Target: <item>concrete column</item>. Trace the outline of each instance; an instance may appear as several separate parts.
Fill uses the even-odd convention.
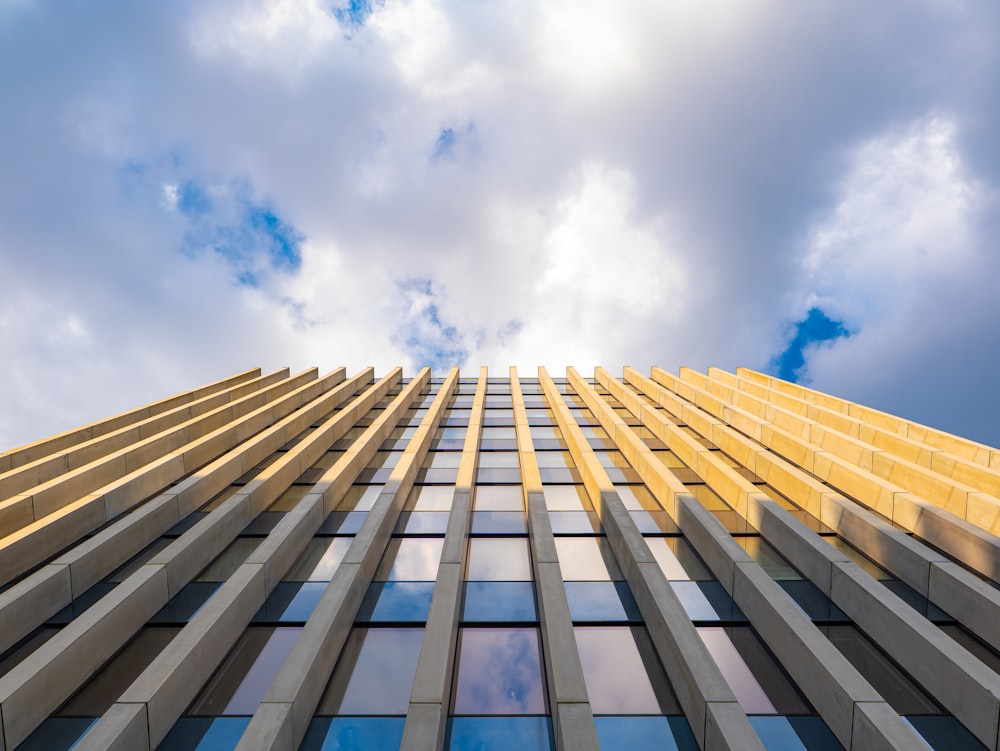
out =
[[[419,656],[401,746],[401,751],[425,751],[442,748],[445,735],[455,657],[458,623],[460,618],[467,547],[466,542],[471,520],[471,504],[477,464],[487,383],[487,367],[481,367],[459,467],[455,490],[424,637]]]

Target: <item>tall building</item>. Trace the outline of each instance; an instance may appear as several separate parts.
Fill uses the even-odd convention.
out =
[[[592,376],[506,373],[387,375],[252,370],[0,455],[0,751],[19,749],[403,749],[640,751],[670,749],[997,749],[1000,714],[1000,451],[748,370],[613,375],[599,367]]]

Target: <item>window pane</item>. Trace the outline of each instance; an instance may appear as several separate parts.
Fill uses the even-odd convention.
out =
[[[162,743],[157,747],[158,751],[221,751],[225,749],[235,749],[250,721],[251,717],[183,717],[178,720]]]
[[[544,714],[547,710],[541,667],[538,632],[535,628],[465,628],[459,630],[459,655],[455,690],[453,694],[453,713],[458,714]]]
[[[480,580],[507,581],[531,581],[532,575],[527,540],[518,538],[475,538],[470,540],[467,580],[472,581]]]
[[[426,622],[429,611],[434,587],[434,582],[375,582],[370,587],[361,606],[358,616],[358,621],[411,622]]]
[[[406,504],[406,510],[429,511],[447,511],[451,510],[455,487],[432,486],[418,486],[412,490]]]
[[[342,714],[365,715],[406,715],[423,636],[423,628],[355,628],[350,634],[327,690],[320,702],[317,714],[326,715]]]
[[[574,629],[591,705],[595,714],[680,714],[679,707],[644,627],[578,627]]]
[[[224,662],[194,702],[188,714],[197,715],[252,715],[255,711],[292,647],[302,628],[287,627],[269,628],[248,627]]]
[[[683,538],[673,537],[664,538],[656,537],[647,537],[646,542],[668,580],[709,580],[714,579],[695,552]]]
[[[299,751],[398,751],[401,745],[406,717],[315,717],[311,723]]]
[[[594,719],[601,751],[698,751],[698,746],[685,717],[631,717],[599,716]]]
[[[567,485],[565,486],[547,486],[543,488],[547,509],[551,511],[587,511],[592,510],[592,506],[582,485]]]
[[[407,535],[446,534],[449,515],[447,512],[423,511],[405,511],[400,514],[396,527],[397,533]]]
[[[475,511],[523,511],[524,507],[521,485],[493,485],[491,486],[476,486],[475,491]]]
[[[775,714],[775,708],[741,656],[722,628],[699,628],[698,632],[735,695],[744,712],[756,714]]]
[[[476,511],[472,513],[471,533],[476,534],[527,534],[527,529],[526,517],[523,511],[508,512],[504,511]]]
[[[604,538],[590,537],[557,537],[555,543],[563,577],[567,581],[606,581],[622,578],[607,542]]]
[[[347,537],[339,537],[332,539],[314,539],[310,541],[303,552],[285,576],[285,581],[329,581],[353,540]]]
[[[375,577],[378,581],[435,581],[443,545],[443,538],[395,538],[390,540]]]
[[[454,717],[449,720],[447,737],[445,747],[450,751],[509,751],[513,749],[520,751],[548,751],[554,748],[554,743],[550,720],[546,717]]]
[[[642,616],[626,583],[622,581],[611,582],[595,581],[567,581],[565,585],[571,618],[574,622],[587,621],[642,621]]]
[[[470,581],[465,584],[465,596],[463,605],[462,620],[471,622],[538,621],[533,583],[525,581]]]

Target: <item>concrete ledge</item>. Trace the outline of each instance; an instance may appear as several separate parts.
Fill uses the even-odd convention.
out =
[[[146,709],[145,704],[129,704],[115,703],[72,749],[76,751],[152,751],[148,739]]]
[[[555,743],[557,751],[599,751],[599,745],[596,733],[593,714],[589,703],[560,703],[552,708],[553,722],[555,733]]]
[[[271,703],[265,700],[258,709],[251,722],[254,732],[245,731],[237,746],[235,751],[296,751],[297,745],[295,739],[296,733],[293,723],[291,703]],[[303,727],[298,735],[304,736],[307,728]]]
[[[23,741],[133,635],[168,600],[166,574],[162,566],[143,566],[138,572],[121,584],[30,655],[0,680],[0,706],[3,712],[4,736],[9,746],[15,746]]]
[[[0,632],[0,653],[4,652],[36,628],[38,623],[53,615],[71,602],[73,598],[69,567],[62,565],[49,565],[42,568],[6,591],[0,593],[0,623],[4,624]]]
[[[765,751],[765,747],[738,703],[734,702],[708,702],[706,709],[703,748],[707,751]]]
[[[918,682],[989,748],[996,748],[1000,710],[1000,677],[854,564],[839,563],[835,565],[831,599]]]
[[[917,732],[895,712],[889,704],[883,701],[877,702],[860,702],[855,705],[853,729],[853,743],[849,748],[853,751],[895,751],[899,749],[917,749],[931,751],[931,748]]]

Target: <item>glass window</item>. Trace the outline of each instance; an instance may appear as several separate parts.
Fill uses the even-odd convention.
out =
[[[543,714],[547,712],[545,691],[542,673],[538,632],[536,628],[483,628],[462,627],[459,632],[458,660],[452,709],[455,714],[496,715]]]
[[[850,625],[839,626],[821,626],[820,629],[893,708],[898,714],[941,714],[940,709],[925,693],[896,667],[862,632]]]
[[[476,511],[472,513],[471,534],[527,534],[526,518],[523,511]]]
[[[722,621],[746,621],[745,617],[721,584],[716,581],[670,581],[671,586],[691,620],[715,622]]]
[[[143,629],[126,647],[113,658],[65,705],[59,710],[58,715],[99,716],[105,713],[118,699],[121,695],[170,642],[180,629],[153,627]]]
[[[462,620],[468,622],[521,622],[538,620],[533,582],[524,581],[469,581],[465,585]]]
[[[802,579],[801,575],[795,570],[787,560],[770,545],[758,536],[741,536],[734,538],[744,549],[766,572],[773,580],[798,580]]]
[[[601,533],[603,529],[599,518],[594,511],[559,511],[549,513],[550,525],[554,535],[589,534]]]
[[[786,749],[790,751],[842,751],[843,748],[821,718],[816,716],[764,716],[750,716],[750,721],[767,749]]]
[[[702,627],[697,630],[716,664],[718,665],[744,711],[749,714],[774,714],[776,710],[756,678],[722,628],[708,628]]]
[[[158,751],[220,751],[224,749],[235,749],[250,721],[251,717],[181,717],[175,724],[163,742],[157,747]]]
[[[252,715],[284,662],[302,628],[286,627],[269,628],[248,627],[224,661],[189,709],[188,714],[197,715]]]
[[[409,582],[374,582],[370,587],[361,606],[357,620],[373,622],[425,622],[428,616],[435,582]]]
[[[411,490],[406,506],[406,510],[429,511],[447,511],[451,510],[455,487],[432,486],[418,486]]]
[[[448,512],[426,511],[405,511],[400,514],[396,527],[396,533],[406,535],[425,535],[446,534],[449,516]]]
[[[393,538],[389,542],[375,577],[377,581],[435,581],[443,545],[443,538],[409,538]]]
[[[575,627],[574,632],[579,651],[593,714],[681,714],[680,707],[668,682],[645,629],[639,626],[604,626],[600,627]]]
[[[396,751],[401,747],[406,717],[356,717],[315,717],[310,724],[300,750],[305,751]]]
[[[449,719],[445,748],[449,751],[507,751],[512,748],[521,751],[549,751],[555,747],[550,719],[546,717],[518,716],[508,717],[490,717],[460,716]]]
[[[261,544],[263,538],[238,537],[210,564],[201,572],[195,581],[204,582],[212,581],[217,582],[225,581],[230,578],[251,553]]]
[[[604,538],[590,537],[557,537],[555,543],[564,581],[605,581],[622,578],[607,542]]]
[[[583,485],[563,485],[561,486],[545,486],[543,490],[546,506],[549,511],[588,511],[593,509]]]
[[[626,509],[630,511],[646,510],[649,511],[663,511],[662,507],[656,500],[650,491],[644,486],[636,486],[616,486],[616,490]]]
[[[472,581],[530,581],[532,576],[528,545],[527,540],[522,538],[489,538],[481,537],[469,540],[467,580]]]
[[[641,621],[642,617],[637,605],[625,581],[606,582],[602,581],[566,581],[565,585],[571,618],[575,622],[618,622]]]
[[[684,538],[677,537],[649,537],[645,540],[651,552],[668,580],[710,580],[714,578],[700,558]]]
[[[286,581],[329,581],[353,541],[347,537],[340,537],[332,539],[315,538],[309,542],[283,579]]]
[[[337,504],[336,509],[340,511],[369,511],[373,508],[375,503],[383,489],[383,485],[352,485],[345,494],[343,499]]]
[[[351,631],[327,689],[321,700],[316,713],[320,715],[406,715],[424,631],[422,628],[356,628]]]
[[[665,717],[661,716],[650,717],[636,716],[596,716],[594,720],[601,751],[698,751],[697,743],[686,719],[682,716]],[[768,746],[768,748],[784,749],[784,746]]]
[[[521,485],[491,485],[487,486],[476,486],[475,493],[474,507],[476,511],[524,511],[524,505]]]

